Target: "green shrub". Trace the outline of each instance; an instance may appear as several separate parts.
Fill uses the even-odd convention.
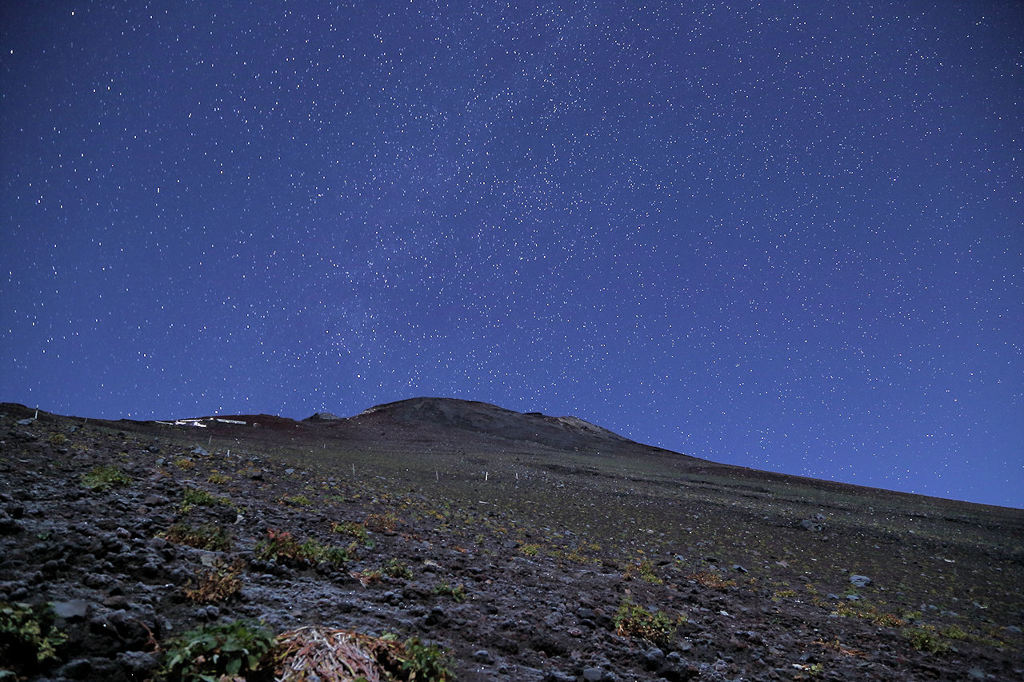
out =
[[[413,576],[412,572],[404,562],[396,558],[391,558],[385,565],[382,572],[392,578],[411,579]]]
[[[300,543],[290,532],[268,529],[266,538],[257,543],[255,550],[256,558],[262,560],[274,560],[280,562],[307,563],[319,563],[324,562],[340,566],[349,560],[349,554],[345,548],[332,545],[324,545],[313,539],[308,539]]]
[[[56,651],[66,640],[65,635],[54,627],[54,616],[49,605],[32,606],[22,603],[12,603],[0,602],[0,672],[10,668],[21,673],[29,672],[43,664],[57,659]]]
[[[258,559],[279,561],[286,560],[302,560],[302,551],[300,543],[290,532],[268,529],[266,538],[257,543],[255,550],[255,554]]]
[[[425,645],[416,637],[406,640],[403,647],[404,651],[399,655],[402,659],[401,669],[407,675],[406,679],[427,682],[446,682],[454,679],[454,674],[450,667],[450,663],[447,655],[438,645]]]
[[[331,527],[333,532],[350,536],[363,543],[368,547],[373,547],[374,543],[369,537],[369,533],[363,524],[356,522],[334,522]]]
[[[964,640],[968,638],[969,634],[955,624],[951,624],[940,631],[944,637],[955,640]]]
[[[82,485],[91,490],[103,492],[113,487],[125,486],[131,483],[131,478],[115,466],[99,466],[84,474],[81,479]]]
[[[673,619],[663,612],[659,611],[652,612],[634,603],[628,597],[621,603],[616,615],[613,620],[616,632],[621,636],[640,638],[664,649],[672,648],[679,623],[685,621],[682,617]]]
[[[231,501],[227,498],[214,495],[204,490],[191,488],[186,488],[183,495],[183,500],[180,506],[181,512],[186,513],[196,506],[211,506],[220,505],[232,507]]]
[[[663,580],[655,574],[652,562],[648,560],[644,560],[633,563],[627,566],[624,572],[624,578],[629,579],[636,577],[652,584],[662,584]]]
[[[453,586],[446,582],[444,582],[434,587],[434,594],[451,596],[455,601],[460,603],[466,600],[466,594],[464,586],[460,584]]]
[[[173,525],[165,532],[160,535],[171,542],[191,546],[200,549],[219,551],[228,551],[231,546],[231,538],[229,533],[222,527],[212,524],[206,524],[196,527],[180,522]]]
[[[169,644],[165,650],[164,674],[171,680],[180,680],[184,682],[215,682],[225,675],[232,679],[243,677],[261,671],[263,658],[273,649],[274,641],[273,635],[259,624],[248,620],[240,620],[222,624],[205,625],[184,633]]]
[[[913,628],[906,628],[903,632],[904,636],[908,639],[912,647],[917,650],[933,654],[943,653],[949,650],[949,645],[930,627],[917,627]]]

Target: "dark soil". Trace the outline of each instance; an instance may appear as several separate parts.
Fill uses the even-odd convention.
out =
[[[300,422],[265,415],[229,417],[245,425],[205,420],[206,428],[150,422],[106,422],[38,413],[18,405],[0,404],[0,603],[52,604],[64,641],[44,663],[0,662],[32,679],[158,680],[162,654],[173,636],[201,624],[253,617],[277,633],[313,623],[378,636],[388,632],[439,644],[451,653],[458,680],[1023,680],[1024,512],[797,478],[725,466],[634,443],[577,420],[525,415],[478,403],[422,399],[384,406],[350,419],[319,418]],[[269,558],[257,550],[270,531],[344,550],[345,560]],[[661,634],[615,626],[623,603],[664,613],[673,626]],[[196,592],[203,576],[218,570],[238,572],[240,591],[204,602]],[[182,529],[221,537],[216,549],[191,547]],[[105,488],[86,485],[115,470],[127,478]]]

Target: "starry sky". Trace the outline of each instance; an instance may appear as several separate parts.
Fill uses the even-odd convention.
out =
[[[301,419],[320,409],[348,416],[377,403],[424,395],[478,399],[516,410],[575,415],[635,439],[719,462],[959,499],[1024,508],[1024,5],[1018,2],[509,2],[298,2],[4,2],[0,8],[0,399],[79,416],[140,419],[265,411]]]

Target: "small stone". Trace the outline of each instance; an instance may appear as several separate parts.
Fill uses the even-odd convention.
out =
[[[588,667],[583,670],[582,677],[587,682],[600,682],[604,676],[604,672],[601,668],[595,667]]]
[[[126,651],[118,654],[117,659],[118,663],[128,670],[136,675],[154,670],[158,665],[157,659],[151,654],[144,651]]]
[[[99,573],[89,573],[83,578],[83,582],[87,587],[100,588],[108,585],[113,582],[113,578],[107,575]]]
[[[209,456],[209,452],[205,449],[197,445],[190,453],[205,456]]]
[[[732,564],[732,569],[737,572],[746,574],[749,571],[743,567],[744,566],[738,564],[734,564],[733,566]]]
[[[77,679],[87,679],[93,671],[93,667],[91,661],[85,658],[76,658],[61,666],[57,671],[58,675],[68,678]]]
[[[89,604],[86,600],[80,599],[73,599],[71,600],[54,602],[53,606],[54,616],[68,621],[81,620],[87,616],[89,609]]]
[[[489,651],[482,649],[473,653],[473,659],[478,662],[486,664],[490,664],[493,660]]]
[[[861,575],[851,575],[849,581],[856,587],[865,587],[872,583],[872,581],[869,577]]]
[[[559,671],[549,671],[544,678],[544,682],[577,682],[577,678],[575,676]]]
[[[645,665],[650,669],[654,669],[664,664],[665,658],[664,652],[660,648],[652,647],[652,648],[644,652],[643,656]]]

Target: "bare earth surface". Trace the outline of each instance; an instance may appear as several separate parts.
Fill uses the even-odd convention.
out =
[[[263,415],[172,424],[61,417],[6,403],[0,408],[0,606],[50,604],[62,640],[45,660],[25,660],[13,634],[0,630],[0,669],[28,679],[159,680],[173,638],[197,626],[251,617],[275,634],[310,625],[422,640],[445,648],[458,680],[1024,680],[1024,511],[894,493],[720,465],[628,441],[581,420],[515,413],[482,403],[416,398],[375,408],[347,420],[322,414],[301,422]],[[304,556],[273,555],[271,537],[307,543]],[[233,586],[219,594],[208,580],[219,575]],[[658,614],[654,629],[640,627],[644,614]]]

